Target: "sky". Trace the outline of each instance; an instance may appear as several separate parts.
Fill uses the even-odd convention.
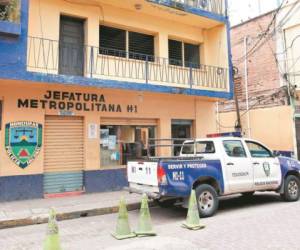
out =
[[[278,7],[280,0],[229,0],[229,13],[231,24],[231,25],[235,25],[239,23],[255,17],[261,14],[265,13]]]

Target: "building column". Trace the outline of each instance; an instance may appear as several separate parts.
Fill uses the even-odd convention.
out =
[[[168,34],[162,32],[158,34],[155,39],[155,55],[158,57],[164,58],[168,58]]]
[[[164,117],[160,119],[159,120],[157,135],[156,137],[159,139],[170,139],[171,137],[171,119],[169,118],[164,118]],[[157,156],[171,156],[172,152],[171,147],[158,147],[156,148]],[[172,142],[168,141],[159,141],[155,143],[158,144],[169,144]]]
[[[213,102],[202,102],[198,100],[195,99],[195,115],[196,113],[195,120],[195,134],[196,138],[201,138],[206,137],[207,134],[215,133],[216,131],[216,122],[215,103]]]
[[[100,168],[100,137],[99,133],[100,133],[99,127],[100,121],[97,116],[96,116],[92,113],[93,114],[88,114],[84,116],[85,129],[84,133],[85,141],[85,170],[99,170]],[[91,125],[93,124],[97,125],[96,128],[96,138],[89,138],[89,126]]]

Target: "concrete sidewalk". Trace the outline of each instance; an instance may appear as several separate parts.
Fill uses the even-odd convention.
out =
[[[118,205],[121,195],[126,199],[128,210],[134,210],[139,208],[139,204],[141,199],[141,195],[130,194],[126,191],[117,191],[115,192],[110,192],[91,194],[85,194],[77,196],[66,197],[46,199],[29,200],[9,202],[0,202],[0,229],[21,226],[46,223],[48,219],[49,208],[54,207],[57,212],[57,220],[64,220],[90,216],[100,215],[112,213],[116,213],[118,210]]]

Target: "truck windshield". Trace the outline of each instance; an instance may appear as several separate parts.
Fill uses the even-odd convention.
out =
[[[187,143],[183,144],[182,149],[182,154],[194,154],[194,144],[192,141],[191,143]]]

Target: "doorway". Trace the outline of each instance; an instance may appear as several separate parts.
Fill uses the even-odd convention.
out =
[[[59,51],[59,74],[70,75],[83,76],[84,72],[84,20],[65,16],[60,16],[60,28]]]
[[[172,138],[174,139],[173,142],[176,146],[173,146],[173,154],[174,156],[178,156],[180,152],[181,146],[181,144],[185,141],[183,140],[190,139],[192,136],[192,120],[172,120],[171,130]]]

